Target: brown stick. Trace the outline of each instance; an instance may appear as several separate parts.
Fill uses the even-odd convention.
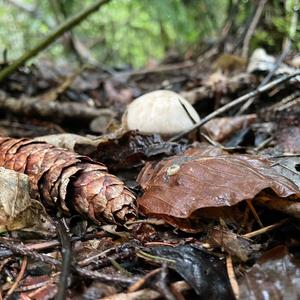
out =
[[[27,61],[35,56],[47,47],[59,37],[67,31],[74,27],[89,16],[89,15],[98,10],[101,6],[110,1],[111,0],[98,0],[90,6],[76,15],[68,19],[56,29],[52,33],[39,43],[32,49],[23,54],[22,56],[13,63],[1,71],[0,72],[0,83],[11,74],[18,68],[26,63]]]
[[[242,56],[243,58],[247,58],[248,54],[249,46],[251,38],[252,37],[254,33],[261,16],[264,9],[264,7],[267,2],[267,0],[260,0],[257,7],[255,14],[247,32],[244,41],[242,51]]]

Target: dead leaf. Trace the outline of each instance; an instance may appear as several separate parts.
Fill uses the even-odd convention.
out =
[[[68,149],[68,150],[73,151],[76,144],[88,144],[88,143],[92,144],[93,140],[87,137],[81,136],[76,134],[68,133],[63,133],[61,134],[57,134],[42,136],[37,137],[33,139],[34,141],[45,142],[46,142],[53,145],[57,147]]]
[[[48,231],[54,233],[56,228],[52,225],[49,217],[40,203],[31,199],[30,194],[30,183],[27,175],[18,173],[1,167],[0,170],[0,232],[7,231],[18,230],[26,228],[34,228],[35,231],[44,232]]]
[[[218,246],[223,248],[228,254],[233,255],[237,257],[243,261],[247,261],[252,253],[260,249],[260,245],[252,243],[254,242],[241,236],[228,229],[224,228],[214,227],[216,228],[209,229],[208,240],[209,238],[209,244],[212,245],[216,244]]]
[[[230,137],[236,132],[241,129],[247,128],[250,124],[254,123],[256,119],[256,115],[254,114],[250,114],[252,115],[246,115],[233,117],[229,117],[217,118],[213,119],[203,126],[203,127],[207,132],[212,139],[219,142],[222,142]]]
[[[199,295],[200,299],[232,299],[232,295],[226,275],[224,264],[213,256],[206,253],[189,245],[182,245],[174,247],[164,246],[151,248],[151,254],[160,258],[164,258],[174,262],[168,263],[169,267],[175,269],[195,291]],[[212,286],[211,282],[215,282]]]
[[[157,159],[160,157],[173,155],[181,153],[186,149],[186,145],[172,142],[165,142],[158,134],[150,135],[143,135],[135,131],[129,131],[123,134],[107,136],[107,140],[105,137],[87,143],[80,141],[75,144],[75,151],[81,154],[86,155],[98,161],[103,161],[111,170],[124,169],[131,169],[134,167],[140,166],[144,164],[144,160]]]
[[[170,223],[170,218],[178,218],[181,222],[190,217],[197,211],[203,209],[212,209],[217,208],[216,212],[222,208],[230,207],[244,200],[252,199],[262,191],[269,188],[273,190],[279,197],[300,196],[300,190],[296,185],[273,169],[271,161],[254,156],[242,155],[220,155],[212,157],[207,154],[203,157],[203,151],[199,150],[194,150],[159,162],[154,168],[148,163],[140,173],[137,180],[145,190],[144,195],[138,199],[138,205],[143,214],[153,216],[159,216],[165,219]],[[176,172],[170,172],[176,166]]]
[[[57,134],[42,136],[32,139],[35,141],[44,142],[79,153],[79,154],[88,156],[97,161],[100,161],[106,164],[110,170],[125,169],[136,167],[144,164],[144,160],[157,159],[163,156],[169,156],[181,153],[186,149],[186,145],[172,142],[166,142],[158,134],[150,135],[143,135],[135,131],[131,131],[125,132],[117,131],[114,133],[100,136],[95,138],[87,137],[69,133]]]
[[[292,300],[297,300],[300,296],[300,262],[292,257],[287,248],[283,246],[279,246],[265,253],[258,261],[245,275],[239,282],[240,294],[240,299],[259,300],[275,299]]]

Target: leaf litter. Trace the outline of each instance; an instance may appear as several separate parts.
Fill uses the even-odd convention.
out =
[[[54,298],[62,288],[73,298],[124,299],[158,299],[162,297],[176,299],[234,299],[238,294],[241,299],[298,299],[300,207],[299,198],[299,111],[297,90],[300,82],[295,69],[282,66],[275,75],[269,89],[255,90],[262,78],[274,67],[251,62],[247,70],[221,74],[199,64],[180,64],[172,66],[159,66],[153,70],[108,74],[85,69],[80,72],[67,73],[63,81],[56,75],[55,66],[48,65],[46,72],[43,67],[17,71],[1,86],[0,107],[3,118],[0,123],[0,163],[1,205],[0,270],[1,296],[10,293],[17,297],[39,299]],[[147,135],[122,129],[122,115],[133,98],[164,87],[162,77],[169,81],[168,89],[177,92],[192,104],[201,119],[215,112],[216,116],[198,130],[171,141],[155,132]],[[248,95],[255,91],[255,106],[251,105],[241,115],[239,107],[221,109],[242,95]],[[197,74],[205,74],[200,81]]]

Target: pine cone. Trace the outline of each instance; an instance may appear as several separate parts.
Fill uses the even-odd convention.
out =
[[[134,203],[135,198],[131,192],[125,187],[123,182],[113,175],[109,174],[105,165],[94,161],[87,157],[78,155],[70,151],[42,142],[34,141],[26,139],[16,139],[0,137],[0,166],[20,172],[28,175],[31,183],[32,193],[32,198],[39,198],[48,210],[56,208],[67,214],[74,210],[98,223],[123,223],[130,219],[135,218],[136,212],[136,207]]]

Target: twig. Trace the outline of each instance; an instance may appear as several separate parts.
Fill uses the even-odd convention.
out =
[[[14,292],[22,278],[23,278],[26,269],[27,263],[27,258],[26,255],[23,259],[20,270],[19,274],[18,274],[14,283],[9,290],[6,295],[4,299],[8,299],[9,296]]]
[[[267,2],[267,0],[260,0],[258,3],[258,5],[254,16],[247,32],[244,41],[242,51],[242,56],[243,58],[247,58],[248,54],[249,46],[251,38],[252,37],[254,33],[261,16],[264,9],[264,7]]]
[[[242,237],[247,238],[252,238],[259,235],[264,234],[287,223],[288,219],[285,219],[277,223],[264,227],[254,231],[250,232],[246,234],[242,235]]]
[[[240,293],[239,288],[235,275],[232,261],[232,257],[231,256],[227,256],[226,260],[226,264],[227,272],[230,284],[234,295],[236,300],[238,300],[240,297]]]
[[[55,298],[57,300],[62,300],[66,299],[66,295],[69,282],[72,257],[72,255],[71,244],[69,236],[67,232],[64,224],[59,220],[56,225],[57,231],[62,247],[62,268],[60,276],[60,279],[58,283],[58,289],[57,294]]]
[[[96,254],[86,258],[78,262],[77,264],[82,267],[86,266],[92,262],[93,261],[99,260],[99,256],[100,257],[104,256],[103,257],[107,256],[108,253],[113,251],[114,249],[115,251],[115,247],[110,247],[112,248],[109,248]]]
[[[62,265],[60,261],[46,255],[38,253],[34,251],[27,249],[25,245],[21,244],[17,244],[7,239],[0,237],[0,246],[1,244],[5,247],[8,248],[14,252],[14,253],[22,255],[31,257],[35,260],[41,261],[52,265],[61,268]],[[139,279],[139,277],[134,277],[128,278],[123,276],[115,275],[103,274],[99,272],[95,271],[91,271],[87,269],[76,266],[72,266],[72,270],[82,276],[87,278],[100,280],[106,282],[118,284],[128,285],[133,283]]]
[[[49,256],[42,254],[38,253],[35,251],[28,249],[25,245],[21,244],[16,244],[10,240],[3,237],[0,237],[0,246],[1,244],[5,247],[9,249],[13,252],[24,256],[28,256],[36,260],[40,261],[56,266],[60,267],[61,265],[60,261],[57,260]]]
[[[140,289],[149,279],[160,272],[161,272],[161,268],[156,268],[158,269],[155,269],[146,274],[145,276],[141,278],[133,284],[128,288],[127,292],[131,293],[136,291]]]
[[[198,129],[209,121],[217,116],[218,116],[236,106],[262,93],[267,91],[284,82],[289,80],[294,77],[300,75],[300,71],[298,71],[294,73],[286,76],[284,76],[269,83],[263,86],[256,88],[255,90],[244,95],[221,107],[205,117],[200,122],[196,124],[191,128],[175,136],[168,140],[168,142],[172,142],[177,140]]]
[[[102,300],[137,300],[146,299],[148,300],[161,299],[161,294],[154,290],[150,289],[143,289],[138,291],[129,293],[122,293],[116,294],[102,298]],[[182,281],[179,281],[172,284],[171,285],[172,288],[176,288],[176,290],[181,292],[186,291],[191,289],[186,282]]]
[[[249,207],[257,222],[260,226],[262,229],[264,226],[257,213],[256,210],[253,205],[251,201],[250,200],[246,200],[247,204]]]
[[[161,293],[161,295],[167,300],[178,300],[174,294],[172,292],[167,282],[168,270],[167,265],[164,263],[161,268],[160,276],[159,281],[152,285]]]
[[[85,19],[92,13],[97,11],[101,6],[110,1],[111,0],[98,0],[90,6],[76,15],[68,19],[56,29],[52,33],[39,43],[32,49],[25,53],[18,59],[13,63],[1,71],[0,72],[0,83],[11,74],[18,68],[26,63],[27,61],[35,56],[47,47],[59,37],[67,31],[71,29]]]
[[[53,241],[49,241],[38,243],[30,244],[26,244],[26,249],[31,250],[37,251],[42,250],[48,249],[50,248],[54,248],[60,245],[60,242],[57,240],[51,240]],[[96,238],[101,238],[104,232],[99,232],[97,233],[87,234],[87,235],[82,238],[83,237],[76,237],[76,236],[71,238],[71,241],[86,240]],[[13,255],[13,252],[10,250],[2,250],[1,248],[0,257],[1,258],[9,257]],[[0,266],[0,272],[1,270],[1,264]],[[1,239],[0,242],[1,244]]]

